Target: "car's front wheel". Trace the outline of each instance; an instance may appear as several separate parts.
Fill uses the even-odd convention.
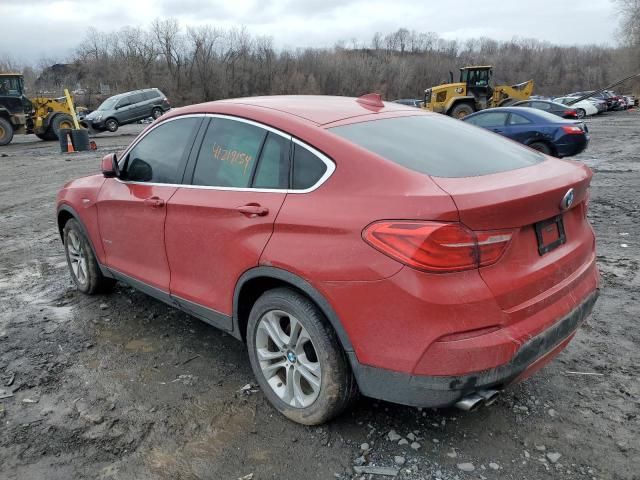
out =
[[[100,270],[99,266],[87,239],[82,229],[76,220],[70,218],[65,225],[63,231],[63,237],[66,257],[72,279],[80,291],[87,294],[91,294],[109,291],[116,282],[112,279],[105,277]]]
[[[250,361],[257,380],[266,397],[278,411],[290,419],[301,424],[312,425],[323,423],[343,412],[357,395],[357,387],[346,356],[339,343],[335,333],[317,306],[306,297],[288,288],[279,288],[265,292],[255,303],[250,314],[247,329],[247,339]]]
[[[584,109],[580,108],[576,110],[577,117],[580,119],[582,119],[586,117],[586,112]]]
[[[115,132],[119,129],[119,125],[118,121],[112,118],[109,118],[111,119],[106,120],[105,125],[106,129],[110,132]]]

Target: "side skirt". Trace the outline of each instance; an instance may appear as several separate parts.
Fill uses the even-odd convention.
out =
[[[233,328],[232,317],[190,301],[170,294],[165,291],[149,285],[143,282],[113,269],[110,269],[100,265],[101,270],[105,275],[122,282],[152,297],[199,319],[209,324],[226,332],[230,332]]]

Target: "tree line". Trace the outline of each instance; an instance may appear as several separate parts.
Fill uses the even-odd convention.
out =
[[[90,30],[65,66],[64,74],[43,71],[38,78],[32,68],[27,77],[38,91],[62,86],[81,87],[85,94],[85,102],[94,105],[104,97],[104,85],[109,85],[111,94],[145,87],[159,87],[175,106],[234,97],[280,94],[319,94],[356,96],[373,91],[381,93],[385,99],[420,98],[426,88],[449,80],[450,71],[457,80],[459,66],[479,64],[493,64],[495,83],[516,84],[533,78],[536,84],[535,94],[550,95],[599,88],[640,68],[639,40],[631,39],[615,47],[591,45],[583,46],[561,46],[533,39],[515,38],[509,41],[498,41],[488,38],[479,38],[462,41],[444,39],[432,32],[421,33],[403,28],[387,34],[376,33],[367,44],[341,42],[330,48],[276,49],[270,37],[252,35],[246,28],[225,29],[212,26],[189,27],[182,29],[176,19],[157,19],[148,28],[128,27],[112,32]],[[628,83],[622,90],[629,91],[634,87]],[[632,4],[638,0],[622,0]]]

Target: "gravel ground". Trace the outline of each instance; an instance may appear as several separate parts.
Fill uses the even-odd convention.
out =
[[[54,194],[66,180],[96,172],[101,155],[124,148],[142,127],[128,125],[115,134],[97,135],[98,152],[59,155],[56,145],[25,136],[0,149],[0,455],[1,479],[239,479],[312,479],[391,478],[366,473],[376,467],[401,479],[546,479],[638,479],[640,385],[638,381],[640,225],[640,111],[609,113],[588,121],[593,136],[589,149],[577,158],[594,169],[590,217],[598,235],[598,261],[603,277],[603,290],[593,314],[559,358],[534,377],[506,391],[494,405],[469,414],[454,410],[422,410],[363,399],[347,414],[328,425],[313,428],[293,424],[275,412],[255,385],[243,344],[201,322],[120,284],[112,295],[88,297],[78,293],[70,281],[54,217]]]

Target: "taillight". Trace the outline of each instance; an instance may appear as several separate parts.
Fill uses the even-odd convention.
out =
[[[574,110],[567,110],[564,112],[564,116],[577,117],[577,112]]]
[[[371,224],[363,232],[364,240],[379,251],[415,269],[435,273],[443,273],[467,270],[489,265],[498,261],[504,252],[512,237],[512,231],[472,231],[458,223],[450,223],[419,221],[382,221]]]
[[[574,126],[562,126],[562,130],[566,133],[569,134],[580,134],[584,133],[582,129],[580,127]]]

